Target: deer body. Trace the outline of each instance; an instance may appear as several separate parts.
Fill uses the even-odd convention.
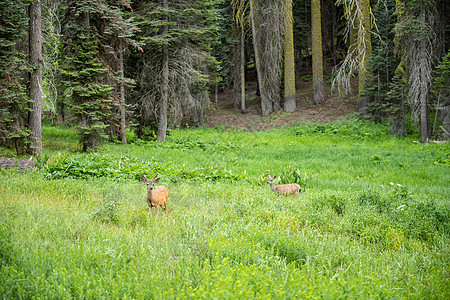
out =
[[[156,178],[158,175],[156,171],[155,172],[156,174],[151,181],[146,178],[143,171],[143,175],[141,181],[147,185],[147,196],[146,200],[149,207],[150,213],[152,213],[152,208],[156,206],[156,214],[158,214],[158,210],[160,205],[166,212],[167,207],[169,191],[165,186],[159,186],[155,188],[154,184],[159,182],[159,177],[157,180]]]
[[[274,176],[272,179],[270,175],[268,180],[267,183],[270,184],[271,189],[275,192],[282,195],[299,195],[300,189],[300,185],[296,183],[286,184],[275,185],[274,182],[277,176]]]

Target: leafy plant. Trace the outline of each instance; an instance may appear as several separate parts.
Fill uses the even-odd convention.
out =
[[[177,165],[171,162],[158,162],[153,158],[149,161],[142,161],[135,158],[130,158],[123,155],[119,158],[108,155],[97,153],[90,153],[83,155],[66,155],[58,154],[51,158],[44,169],[45,175],[47,179],[71,178],[92,178],[109,177],[119,179],[132,178],[139,179],[143,170],[151,173],[156,169],[162,176],[172,178],[174,181],[195,179],[215,181],[221,180],[238,181],[248,181],[248,176],[245,174],[234,174],[229,170],[225,170],[214,167],[196,168],[192,170],[188,170],[182,165]]]
[[[92,213],[92,218],[93,220],[97,220],[103,223],[110,223],[118,225],[119,223],[119,216],[118,211],[120,207],[120,202],[115,198],[108,200],[106,199],[102,202],[100,206],[96,211]]]

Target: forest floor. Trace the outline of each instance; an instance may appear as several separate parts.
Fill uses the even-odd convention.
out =
[[[331,85],[329,82],[325,84],[325,92],[326,98],[325,102],[319,105],[313,105],[312,80],[305,81],[301,80],[297,84],[296,90],[297,90],[296,100],[297,110],[293,113],[286,113],[282,110],[265,117],[261,116],[260,97],[255,95],[256,87],[256,82],[249,82],[246,88],[247,97],[246,104],[247,112],[243,114],[240,110],[235,110],[234,106],[232,90],[224,90],[218,94],[217,108],[215,107],[214,100],[208,113],[207,120],[207,126],[213,128],[221,126],[227,129],[239,129],[247,131],[264,130],[275,128],[280,128],[302,123],[324,123],[336,121],[348,115],[355,114],[358,110],[358,98],[356,93],[345,95],[338,95],[337,91],[331,92]],[[357,85],[352,91],[357,91]]]

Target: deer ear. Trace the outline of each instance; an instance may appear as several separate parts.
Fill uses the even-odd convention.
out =
[[[274,176],[273,179],[276,179],[277,177],[278,176]]]
[[[152,182],[154,183],[158,183],[160,179],[161,178],[157,178],[157,179]]]

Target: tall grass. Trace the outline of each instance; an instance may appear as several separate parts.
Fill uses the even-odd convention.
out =
[[[44,129],[47,160],[41,169],[24,173],[13,170],[0,172],[0,295],[4,298],[226,298],[272,298],[281,299],[304,298],[448,298],[450,293],[449,244],[450,231],[449,182],[449,145],[413,144],[411,139],[389,139],[383,127],[351,122],[330,124],[320,127],[310,124],[285,129],[262,132],[224,131],[219,129],[173,130],[166,143],[138,141],[129,145],[107,144],[95,154],[76,154],[76,141],[58,133],[58,128]],[[158,168],[162,184],[170,188],[168,212],[150,216],[145,202],[146,187],[137,180],[143,169],[150,172]],[[268,172],[282,177],[280,181],[300,181],[303,191],[299,197],[277,197],[264,182]]]

